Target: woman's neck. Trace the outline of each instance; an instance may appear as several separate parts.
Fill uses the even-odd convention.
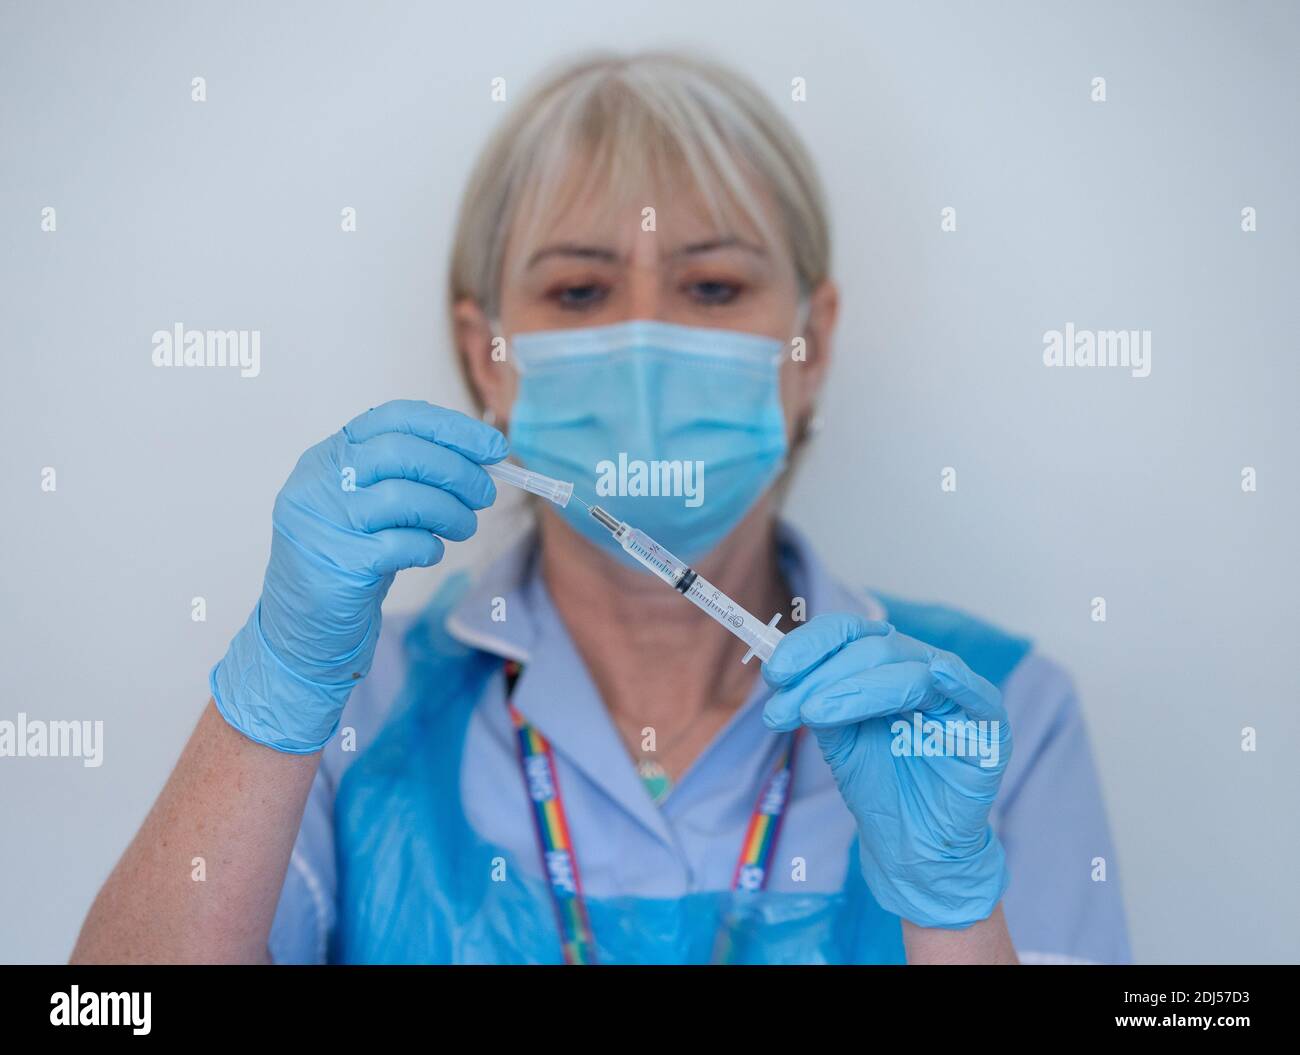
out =
[[[632,756],[641,758],[647,728],[652,730],[657,750],[651,755],[675,780],[751,694],[759,666],[739,663],[747,646],[655,577],[622,561],[616,553],[600,551],[547,508],[541,522],[541,566],[545,585]],[[764,496],[715,551],[699,561],[695,570],[743,606],[764,618],[777,609],[789,616],[790,594],[779,569],[774,517],[769,496]]]

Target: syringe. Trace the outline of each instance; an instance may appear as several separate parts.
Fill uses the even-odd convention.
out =
[[[765,663],[785,635],[774,626],[780,618],[779,611],[766,625],[706,580],[686,564],[657,543],[644,532],[618,520],[598,506],[590,506],[589,510],[592,516],[609,530],[625,551],[641,564],[679,592],[750,647],[741,662],[747,663],[752,656],[757,655]]]

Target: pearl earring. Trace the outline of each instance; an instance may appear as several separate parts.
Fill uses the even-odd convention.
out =
[[[815,408],[806,420],[803,431],[803,435],[805,439],[811,439],[824,430],[824,418],[819,409]]]

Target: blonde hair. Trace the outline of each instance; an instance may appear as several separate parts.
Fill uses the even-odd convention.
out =
[[[591,195],[611,206],[652,179],[662,186],[684,173],[723,229],[746,218],[769,245],[787,247],[803,294],[815,289],[829,272],[830,244],[828,219],[816,170],[791,125],[753,85],[737,74],[712,62],[678,53],[653,52],[626,56],[599,54],[571,62],[550,75],[515,108],[492,136],[475,166],[461,204],[450,269],[450,301],[471,298],[493,319],[498,312],[506,245],[518,219],[528,219],[521,236],[529,243],[546,220]],[[771,195],[783,231],[775,231],[754,189]],[[574,180],[575,167],[585,178]]]

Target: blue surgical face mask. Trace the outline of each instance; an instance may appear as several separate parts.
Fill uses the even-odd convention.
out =
[[[607,326],[518,334],[511,340],[511,353],[521,379],[508,430],[513,456],[533,471],[576,482],[577,493],[643,530],[684,560],[696,559],[713,549],[738,523],[779,473],[788,450],[779,390],[779,368],[786,346],[779,339],[720,329],[687,327],[658,321],[636,320]],[[610,544],[609,533],[575,504],[571,524],[602,547]]]

